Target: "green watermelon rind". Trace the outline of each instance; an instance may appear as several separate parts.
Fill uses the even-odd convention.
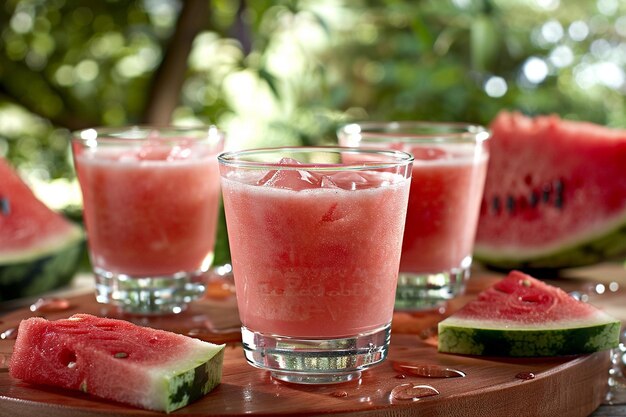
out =
[[[607,317],[599,318],[599,322],[583,325],[579,321],[570,327],[565,322],[555,323],[543,328],[532,328],[528,325],[524,328],[509,327],[504,323],[500,323],[501,329],[492,323],[484,327],[477,327],[476,320],[468,320],[471,325],[464,324],[465,320],[457,318],[447,319],[438,324],[438,352],[455,354],[505,357],[541,357],[585,354],[618,347],[621,322]],[[558,324],[563,327],[557,329]]]
[[[70,282],[77,270],[85,250],[85,241],[83,231],[77,226],[73,226],[66,234],[55,240],[55,245],[30,251],[28,254],[22,254],[9,260],[5,255],[0,261],[0,302],[25,297],[31,297],[64,286]]]
[[[220,384],[221,380],[224,352],[224,345],[217,345],[211,357],[207,357],[199,361],[200,364],[189,369],[170,373],[171,376],[165,377],[164,392],[156,398],[161,398],[166,399],[165,403],[158,408],[168,413],[175,410],[183,407],[201,398],[207,394]]]
[[[604,261],[622,255],[626,254],[626,214],[613,221],[605,224],[602,229],[564,242],[561,246],[557,245],[542,250],[519,248],[512,248],[504,252],[501,247],[492,249],[477,243],[474,249],[474,259],[487,266],[503,269],[522,269],[526,270],[539,269],[559,269],[589,265]]]

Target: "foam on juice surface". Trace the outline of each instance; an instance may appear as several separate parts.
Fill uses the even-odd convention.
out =
[[[283,158],[279,164],[285,165],[285,169],[279,168],[265,171],[231,172],[227,173],[227,179],[250,185],[255,185],[267,189],[277,189],[300,192],[327,189],[352,191],[379,187],[404,182],[404,177],[398,174],[359,169],[349,170],[337,165],[338,170],[333,170],[333,166],[322,166],[326,169],[322,170],[320,165],[314,165],[302,164],[290,158]],[[305,169],[314,166],[317,168],[310,170]],[[304,169],[296,169],[300,166]]]
[[[109,164],[113,162],[122,164],[157,165],[164,165],[181,162],[204,161],[208,158],[212,158],[216,156],[217,151],[207,144],[190,139],[182,138],[178,138],[167,142],[161,139],[154,139],[149,141],[127,146],[109,145],[101,145],[96,147],[84,149],[78,156],[81,160],[96,164]]]

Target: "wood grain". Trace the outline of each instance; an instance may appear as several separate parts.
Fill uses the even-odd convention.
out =
[[[97,304],[91,294],[69,298],[70,308],[63,311],[40,313],[50,319],[65,317],[78,312],[129,319],[143,325],[161,328],[219,343],[227,341],[222,384],[203,399],[173,413],[180,416],[195,417],[211,415],[220,416],[267,416],[271,415],[322,416],[365,416],[400,417],[417,415],[427,417],[485,416],[512,417],[588,416],[602,401],[606,392],[609,363],[609,352],[580,356],[536,359],[504,359],[440,354],[436,350],[436,341],[429,337],[428,329],[442,317],[438,315],[397,313],[394,317],[394,328],[388,361],[364,373],[361,380],[344,384],[320,386],[299,386],[273,380],[268,373],[251,367],[245,361],[239,341],[237,310],[233,298],[208,299],[195,304],[192,309],[179,315],[153,318],[124,316],[109,307]],[[12,351],[13,339],[0,340],[0,416],[90,417],[111,416],[157,416],[161,414],[113,403],[80,393],[49,387],[32,385],[10,378],[2,358]],[[401,379],[392,365],[397,361],[454,368],[467,374],[462,378],[428,378],[409,375]],[[395,400],[390,392],[399,385],[408,383],[433,386],[440,394],[415,401]],[[35,314],[26,307],[0,317],[0,334],[18,325],[21,319]],[[529,381],[516,378],[519,372],[532,372],[537,376]]]

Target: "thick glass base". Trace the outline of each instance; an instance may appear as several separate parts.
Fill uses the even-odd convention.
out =
[[[168,276],[137,277],[105,271],[94,267],[96,290],[96,298],[98,302],[117,306],[124,312],[134,314],[142,314],[147,315],[181,313],[190,302],[202,296],[205,290],[204,274],[200,271],[191,273],[178,273]]]
[[[380,328],[370,332],[351,337],[332,339],[293,338],[255,332],[242,326],[242,340],[246,359],[254,367],[270,371],[274,378],[291,383],[306,384],[329,384],[340,383],[358,379],[362,371],[384,360],[387,356],[390,337],[390,323]]]
[[[429,272],[400,272],[398,278],[398,282],[396,291],[395,310],[400,311],[415,311],[436,309],[442,306],[449,300],[463,294],[465,291],[467,278],[469,280],[472,257],[466,257],[459,267],[444,271],[428,273]]]

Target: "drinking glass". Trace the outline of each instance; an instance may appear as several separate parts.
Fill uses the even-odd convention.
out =
[[[214,126],[188,128],[136,126],[115,128],[94,128],[75,132],[72,139],[74,162],[82,193],[90,259],[94,270],[97,302],[117,305],[125,312],[144,314],[180,313],[191,301],[201,296],[205,289],[203,275],[211,265],[215,243],[220,193],[220,184],[217,156],[223,149],[224,135]]]
[[[288,147],[245,150],[222,154],[219,158],[222,188],[245,357],[252,366],[271,371],[274,378],[290,382],[310,384],[343,382],[358,378],[362,371],[384,360],[387,356],[403,230],[409,191],[412,157],[403,151],[344,149],[338,147]]]
[[[464,293],[471,270],[473,248],[487,168],[489,154],[487,145],[491,133],[482,126],[458,123],[408,121],[404,122],[369,122],[348,124],[338,130],[339,143],[343,146],[364,148],[404,150],[414,155],[413,169],[396,297],[395,310],[422,310],[438,308],[451,299]]]

